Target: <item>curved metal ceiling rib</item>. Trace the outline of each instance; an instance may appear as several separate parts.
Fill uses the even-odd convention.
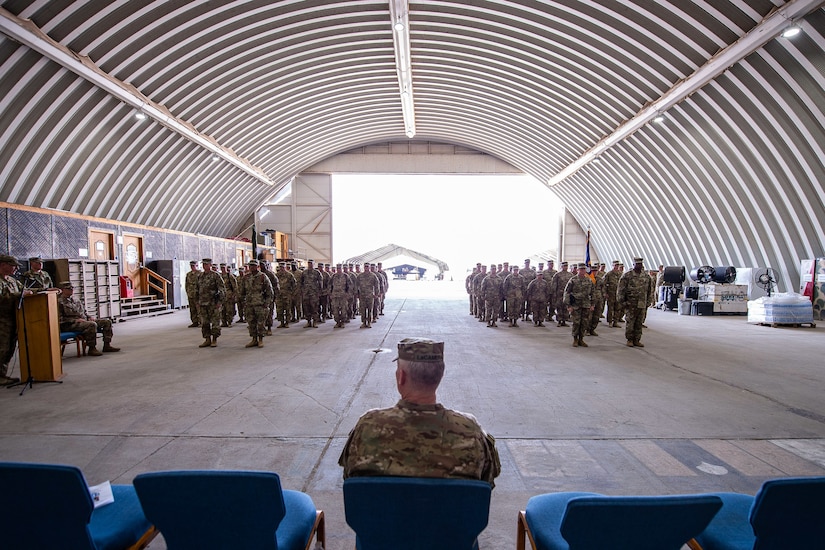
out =
[[[792,283],[798,258],[824,254],[825,241],[819,220],[825,219],[825,36],[825,15],[809,0],[648,1],[644,0],[411,0],[408,11],[417,139],[455,144],[493,155],[552,186],[580,223],[591,227],[593,243],[603,257],[643,254],[659,263],[773,265]],[[127,0],[9,0],[2,3],[2,20],[31,19],[34,30],[75,58],[59,63],[0,34],[0,200],[218,236],[235,235],[252,212],[295,175],[330,156],[364,145],[406,139],[388,0],[197,1]],[[760,24],[799,5],[807,11],[796,40],[773,39],[668,109],[665,125],[643,125],[592,160],[595,147],[660,100],[731,45],[761,30]],[[112,88],[87,81],[71,63],[91,68],[128,97],[110,95]],[[156,120],[136,121],[131,105],[143,105]]]

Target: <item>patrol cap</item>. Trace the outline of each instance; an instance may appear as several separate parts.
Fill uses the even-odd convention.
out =
[[[190,261],[189,264],[190,266],[197,265],[198,262],[194,260]]]
[[[567,261],[563,261],[562,263],[561,261],[561,266],[565,266],[569,265]]]
[[[614,260],[611,264],[615,266],[620,264],[620,261],[618,260]]]
[[[213,262],[211,258],[204,258],[200,261],[204,264],[212,264]]]
[[[426,338],[415,337],[411,338],[405,338],[398,343],[398,356],[393,361],[400,359],[417,362],[438,362],[443,361],[444,342],[438,342]]]
[[[261,265],[260,264],[258,260],[254,259],[253,259],[249,261],[247,265],[253,266],[251,265],[257,266]]]
[[[6,254],[0,254],[0,263],[7,263],[13,265],[18,266],[20,265],[17,259],[13,256]]]
[[[68,289],[72,289],[73,287],[72,283],[68,281],[63,281],[58,284],[58,287],[62,289],[64,288]]]
[[[41,256],[37,256],[33,257],[30,257],[28,260],[30,263],[33,262],[43,263],[43,260]]]
[[[634,259],[634,263],[643,263],[643,258],[639,257],[635,257]]]
[[[219,267],[225,267],[228,265],[225,263],[221,263],[220,262]]]

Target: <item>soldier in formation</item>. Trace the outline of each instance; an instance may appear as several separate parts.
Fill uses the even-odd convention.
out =
[[[197,305],[197,279],[201,272],[198,268],[198,261],[190,261],[190,271],[186,273],[185,282],[185,288],[189,304],[189,310],[191,322],[189,326],[191,328],[200,326],[200,319]]]
[[[280,290],[275,300],[276,315],[279,322],[278,328],[288,328],[292,313],[292,303],[297,285],[294,275],[290,271],[286,271],[286,263],[279,263],[276,274]]]
[[[520,317],[525,298],[526,284],[524,278],[520,275],[518,266],[514,266],[511,273],[505,276],[503,286],[503,290],[506,300],[506,306],[507,316],[511,327],[518,327],[517,321]]]
[[[204,258],[201,262],[203,266],[203,271],[197,278],[197,283],[195,293],[195,300],[198,306],[200,324],[204,341],[198,347],[217,347],[217,340],[221,334],[221,311],[225,297],[225,286],[221,275],[212,268],[212,258]]]
[[[570,278],[563,292],[563,303],[569,312],[572,325],[573,347],[589,347],[584,341],[584,335],[589,329],[591,321],[593,306],[594,283],[586,272],[587,265],[582,263],[577,266],[577,275]]]
[[[626,319],[625,335],[627,347],[645,347],[641,342],[643,323],[647,308],[650,304],[654,282],[650,275],[643,270],[643,261],[642,257],[635,257],[633,270],[624,273],[620,278],[617,293],[617,300],[622,305]]]
[[[342,264],[338,263],[335,272],[330,279],[330,296],[332,316],[335,321],[335,328],[344,328],[345,323],[349,320],[348,306],[349,296],[352,292],[350,285],[350,279],[346,273],[344,273]]]
[[[527,302],[531,308],[532,318],[535,327],[545,327],[543,323],[551,296],[550,287],[546,280],[543,272],[536,274],[536,278],[527,286],[526,294]]]
[[[275,301],[280,294],[280,286],[279,281],[275,273],[271,270],[268,262],[264,261],[259,261],[260,270],[268,279],[273,290],[274,299],[269,302],[269,308],[266,315],[265,324],[265,335],[269,336],[272,335],[272,328],[274,324],[275,308]]]
[[[564,290],[569,280],[573,277],[572,273],[568,271],[568,262],[565,261],[561,263],[561,270],[555,274],[550,284],[550,289],[552,296],[552,305],[549,307],[555,307],[556,311],[557,327],[564,327],[568,326],[566,322],[569,317],[567,306],[563,302]]]
[[[305,328],[316,328],[320,322],[320,298],[323,288],[323,277],[320,272],[314,266],[314,260],[308,260],[306,269],[302,272],[301,281],[301,292],[302,296],[304,317],[307,321]]]
[[[497,274],[497,268],[495,264],[490,265],[490,272],[488,276],[483,279],[480,290],[484,300],[485,319],[488,327],[497,327],[496,322],[500,314],[502,294],[502,280]]]
[[[380,284],[378,276],[371,271],[369,264],[364,264],[364,271],[357,275],[357,290],[360,307],[361,321],[362,319],[361,328],[371,328],[371,325],[374,320],[372,316],[374,301],[380,294]]]
[[[224,282],[225,290],[225,296],[221,314],[221,327],[228,327],[232,325],[235,315],[238,290],[237,279],[234,274],[230,272],[226,263],[219,263],[220,273]]]
[[[263,340],[266,333],[266,323],[269,317],[274,297],[274,291],[269,277],[259,270],[260,264],[258,260],[253,259],[248,264],[249,272],[243,279],[243,286],[244,312],[251,341],[244,347],[263,347]]]

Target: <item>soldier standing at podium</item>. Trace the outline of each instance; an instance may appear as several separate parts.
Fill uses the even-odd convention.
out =
[[[38,289],[42,290],[56,288],[49,273],[42,270],[43,264],[43,258],[38,256],[29,258],[29,270],[23,274],[23,283],[25,288]]]
[[[17,342],[17,334],[16,311],[22,294],[31,294],[30,290],[25,290],[22,284],[13,276],[20,264],[14,257],[6,254],[0,254],[0,386],[6,386],[19,382],[19,378],[8,377],[8,364],[13,356]]]
[[[84,305],[73,296],[73,286],[71,282],[60,282],[61,295],[58,297],[59,325],[61,332],[81,332],[88,347],[88,356],[99,356],[103,353],[96,348],[96,335],[99,329],[103,336],[104,345],[102,349],[103,352],[117,352],[121,349],[111,346],[111,341],[113,336],[112,323],[110,319],[96,319],[91,317],[86,313]]]

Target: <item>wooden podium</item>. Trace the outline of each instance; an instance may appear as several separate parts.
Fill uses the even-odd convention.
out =
[[[34,381],[55,381],[63,377],[57,299],[56,292],[45,292],[23,297],[22,308],[17,311],[18,342],[21,382],[27,381],[30,373]]]

